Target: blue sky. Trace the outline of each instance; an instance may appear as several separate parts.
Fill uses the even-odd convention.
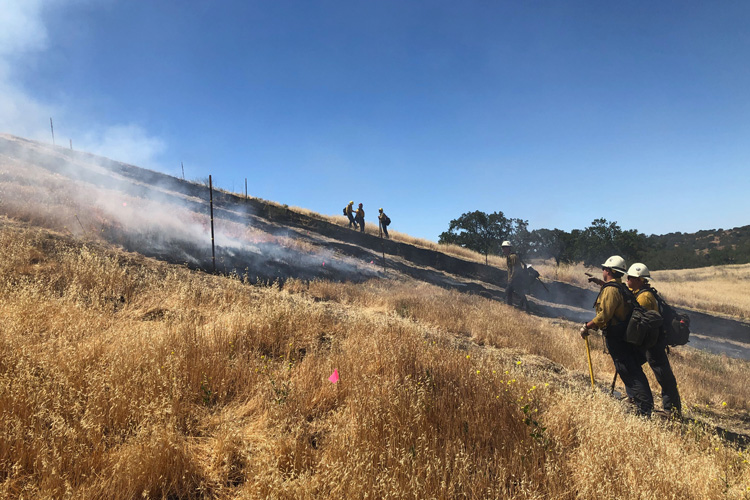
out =
[[[391,229],[433,240],[464,212],[480,210],[528,220],[531,228],[583,229],[600,216],[648,234],[750,225],[750,63],[750,3],[743,1],[703,2],[372,1],[244,1],[0,0],[0,131],[50,142],[49,117],[55,121],[55,142],[179,176],[183,161],[187,179],[206,179],[210,173],[218,186],[241,193],[247,177],[250,195],[334,215],[349,201],[363,202],[370,221],[382,205],[393,221]]]

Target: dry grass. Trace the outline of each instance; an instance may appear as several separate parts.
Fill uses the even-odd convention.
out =
[[[573,499],[628,498],[748,499],[750,472],[746,456],[698,427],[646,421],[627,415],[615,400],[588,391],[585,356],[573,324],[524,316],[502,304],[425,285],[373,281],[361,285],[290,281],[283,286],[251,286],[238,279],[209,276],[4,221],[0,230],[0,472],[0,498],[566,498]],[[750,367],[685,348],[672,358],[689,409],[700,404],[702,412],[748,412]],[[611,363],[594,338],[594,365],[601,384],[611,376]],[[342,379],[335,386],[326,379],[337,368]]]
[[[655,271],[653,275],[653,286],[674,302],[690,308],[737,317],[750,320],[750,264],[739,265],[714,266],[705,268],[685,270]]]
[[[586,288],[594,286],[588,283],[588,278],[585,273],[589,273],[601,279],[601,268],[595,268],[587,267],[580,263],[574,264],[565,264],[555,265],[554,260],[546,260],[533,263],[534,268],[539,272],[543,278],[567,283]]]
[[[695,269],[679,270],[652,271],[652,285],[671,303],[677,306],[744,319],[750,319],[750,264],[738,265],[717,266]],[[564,264],[557,266],[549,261],[534,264],[535,268],[541,273],[544,278],[557,280],[583,287],[596,288],[587,282],[586,271],[601,279],[600,268],[588,268],[579,263],[570,265]]]
[[[0,165],[0,212],[59,231],[50,233],[0,218],[0,494],[0,498],[618,498],[750,499],[750,469],[746,456],[699,425],[664,424],[630,417],[617,402],[589,390],[585,352],[575,326],[567,322],[529,317],[496,302],[411,282],[372,281],[364,284],[289,281],[282,286],[251,286],[240,278],[208,276],[102,246],[98,232],[112,223],[106,209],[81,202],[89,197],[47,170],[5,162]],[[687,414],[714,423],[747,426],[750,395],[748,363],[706,354],[687,347],[675,349],[672,358]],[[220,221],[222,233],[252,242],[268,242],[304,253],[317,251],[313,245]],[[483,263],[485,257],[458,247],[440,245],[391,231],[394,239]],[[607,386],[614,372],[599,338],[592,338],[593,365],[599,386]],[[545,277],[587,285],[581,267],[547,269],[535,264]],[[292,209],[346,226],[346,218]],[[337,368],[342,378],[335,386],[326,379]],[[138,202],[118,194],[116,207]],[[490,264],[504,268],[503,257],[490,257]],[[709,303],[719,302],[709,291],[702,296]],[[368,233],[377,234],[377,224],[367,223]]]
[[[145,225],[148,221],[139,221],[136,212],[129,213],[118,203],[124,203],[128,206],[139,206],[142,201],[119,192],[98,189],[99,207],[90,200],[90,189],[71,182],[64,177],[29,163],[23,163],[8,157],[0,159],[0,213],[40,226],[90,239],[99,239],[101,234],[117,226],[116,218],[131,219]],[[729,266],[718,266],[693,270],[654,271],[654,286],[672,303],[678,306],[745,319],[750,318],[750,264]],[[274,243],[301,253],[309,253],[319,250],[313,245],[289,238],[272,236],[265,233],[251,234],[254,229],[217,219],[217,225],[227,236]],[[544,279],[557,280],[584,287],[595,288],[587,283],[585,271],[600,277],[599,268],[586,268],[580,264],[556,266],[550,261],[532,263]],[[454,245],[444,245],[391,230],[390,235],[394,240],[441,252],[471,261],[485,263],[485,257],[479,253]],[[349,221],[340,215],[322,215],[300,207],[290,207],[266,200],[260,200],[278,206],[288,208],[302,214],[346,227]],[[505,261],[503,256],[489,256],[489,265],[505,269]],[[368,234],[378,235],[377,221],[368,220],[366,227]],[[117,200],[116,206],[109,205],[102,200]]]

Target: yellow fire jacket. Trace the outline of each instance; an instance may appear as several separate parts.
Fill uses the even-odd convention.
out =
[[[596,317],[592,320],[600,330],[617,323],[624,321],[629,312],[619,290],[613,286],[603,287],[595,302]],[[621,278],[616,278],[609,281],[614,282],[621,283]]]
[[[634,294],[638,303],[646,309],[654,311],[659,312],[658,303],[654,295],[649,289],[650,287],[647,286],[641,289],[630,289]]]
[[[513,281],[514,277],[519,275],[519,271],[523,269],[523,265],[521,260],[516,253],[511,253],[506,256],[506,260],[508,275],[508,282],[510,283]]]

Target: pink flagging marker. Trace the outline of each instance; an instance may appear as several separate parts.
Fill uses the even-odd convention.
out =
[[[336,369],[334,369],[333,373],[329,376],[328,380],[332,383],[335,384],[338,382],[339,378],[338,370]]]

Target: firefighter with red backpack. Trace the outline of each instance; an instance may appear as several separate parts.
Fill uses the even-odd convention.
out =
[[[676,379],[671,367],[667,354],[667,337],[665,328],[661,328],[656,344],[645,350],[646,359],[662,389],[662,407],[667,416],[673,416],[678,417],[681,413],[681,402]],[[650,272],[646,265],[641,263],[635,263],[627,270],[627,285],[633,293],[638,303],[646,309],[661,313],[660,307],[661,299],[657,291],[650,286]]]
[[[602,331],[606,347],[614,363],[617,372],[625,386],[627,395],[634,404],[638,415],[649,417],[653,409],[653,398],[648,381],[641,365],[645,362],[645,356],[632,344],[626,342],[625,335],[633,306],[627,302],[633,297],[621,279],[626,273],[626,263],[622,257],[617,255],[609,257],[602,266],[602,285],[601,290],[594,304],[596,317],[583,325],[580,331],[582,338],[589,336],[589,330],[597,329]],[[599,282],[595,278],[591,281]]]

